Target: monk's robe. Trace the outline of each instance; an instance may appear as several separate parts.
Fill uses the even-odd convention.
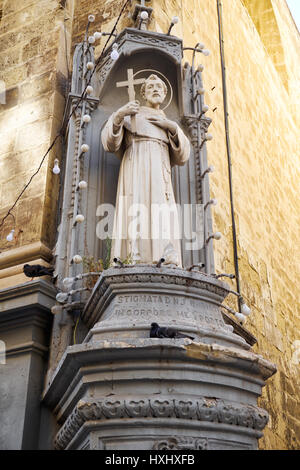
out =
[[[121,160],[116,201],[116,208],[113,229],[111,259],[117,258],[124,260],[130,257],[134,263],[144,263],[148,264],[157,263],[163,256],[166,260],[166,264],[181,266],[182,262],[180,241],[181,237],[181,232],[171,177],[171,167],[175,165],[184,165],[189,158],[190,152],[190,144],[188,139],[176,123],[176,131],[174,135],[149,121],[154,117],[165,118],[164,112],[144,106],[136,116],[136,125],[137,131],[135,135],[131,132],[131,118],[126,116],[120,126],[113,126],[114,113],[109,119],[102,131],[102,141],[104,148],[107,152],[115,153]]]

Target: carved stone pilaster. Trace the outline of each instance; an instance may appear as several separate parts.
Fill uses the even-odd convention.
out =
[[[193,145],[195,162],[196,172],[196,185],[197,203],[199,204],[203,203],[203,195],[201,175],[201,153],[200,149],[205,135],[212,121],[211,119],[205,116],[200,117],[194,115],[190,115],[183,118],[183,122],[187,128],[192,145]]]

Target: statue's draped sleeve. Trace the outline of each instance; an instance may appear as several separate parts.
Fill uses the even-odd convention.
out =
[[[188,139],[180,128],[176,123],[177,131],[175,135],[173,135],[168,131],[169,142],[170,154],[170,160],[171,166],[180,165],[178,166],[183,166],[190,157],[190,143]]]
[[[153,114],[147,114],[148,110],[144,108],[142,115],[137,115],[137,137],[155,138],[169,144],[169,148],[170,162],[171,166],[180,165],[178,166],[183,166],[189,158],[190,154],[190,144],[188,139],[177,123],[173,122],[176,126],[176,133],[173,135],[169,132],[150,122],[147,117],[151,118]],[[133,137],[130,131],[130,118],[128,117],[124,119],[118,128],[117,133],[113,123],[115,114],[112,114],[102,131],[101,137],[104,149],[108,152],[115,153],[121,160],[127,147],[130,144]]]
[[[125,149],[123,148],[124,144],[124,120],[118,128],[117,134],[114,131],[114,124],[113,124],[115,113],[113,113],[108,120],[102,131],[101,136],[102,143],[105,151],[108,152],[115,153],[121,160]]]

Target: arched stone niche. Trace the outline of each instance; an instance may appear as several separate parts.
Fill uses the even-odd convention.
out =
[[[98,106],[93,112],[93,118],[87,133],[87,138],[91,143],[91,149],[86,177],[88,181],[87,227],[89,228],[86,238],[86,255],[94,256],[95,259],[106,257],[106,244],[104,240],[100,241],[92,227],[97,226],[104,214],[99,207],[104,204],[115,205],[120,160],[114,155],[104,151],[101,141],[101,131],[109,116],[129,100],[127,87],[117,88],[115,83],[127,80],[127,69],[133,69],[134,73],[145,70],[135,78],[145,78],[155,71],[164,75],[170,83],[173,90],[173,97],[167,109],[165,110],[167,117],[177,122],[188,136],[188,131],[184,125],[184,116],[190,113],[190,98],[181,63],[182,55],[182,42],[179,38],[171,37],[161,34],[134,30],[127,27],[117,39],[120,57],[116,62],[110,59],[110,49],[98,66],[94,78],[94,85],[95,95],[101,100]],[[196,194],[195,160],[192,149],[189,162],[183,167],[174,167],[173,172],[173,180],[176,202],[181,205],[195,203],[197,199]],[[184,266],[200,262],[201,257],[200,251],[186,251],[184,239],[182,245]],[[140,94],[140,85],[135,86],[136,97],[143,105],[143,100]],[[169,102],[171,97],[169,89],[165,105]]]

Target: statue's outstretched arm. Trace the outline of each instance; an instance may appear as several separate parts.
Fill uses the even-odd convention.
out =
[[[170,161],[172,166],[176,165],[183,166],[190,157],[190,144],[189,140],[185,135],[181,128],[177,124],[177,130],[176,134],[171,134],[173,133],[168,132],[170,147]]]

